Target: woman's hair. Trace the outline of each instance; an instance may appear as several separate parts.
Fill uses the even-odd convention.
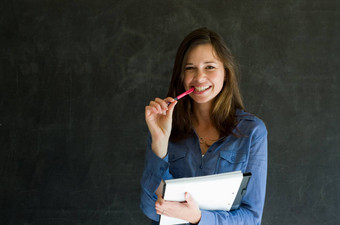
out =
[[[236,109],[244,109],[241,95],[239,90],[237,78],[238,74],[238,69],[233,56],[231,52],[219,34],[206,28],[200,28],[188,34],[179,46],[174,64],[171,82],[169,87],[168,96],[176,96],[185,91],[184,86],[184,69],[189,52],[195,47],[202,44],[211,44],[217,56],[224,66],[226,79],[225,79],[223,87],[219,94],[213,100],[211,111],[211,119],[215,127],[219,132],[221,137],[227,136],[233,134],[233,130],[236,126],[238,122],[236,116]],[[192,133],[193,123],[195,116],[193,112],[193,100],[190,98],[183,98],[183,100],[179,101],[176,106],[174,111],[171,138],[172,141],[180,140]]]

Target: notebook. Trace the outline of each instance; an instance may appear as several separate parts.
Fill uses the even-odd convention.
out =
[[[184,195],[187,191],[197,203],[200,209],[209,210],[223,210],[228,211],[237,209],[239,206],[243,196],[245,195],[248,183],[252,173],[243,173],[240,171],[234,171],[236,172],[231,172],[211,175],[195,177],[166,180],[163,191],[163,196],[164,200],[181,202],[186,200],[185,199]],[[187,223],[189,222],[183,220],[162,215],[161,214],[160,225],[167,225]]]

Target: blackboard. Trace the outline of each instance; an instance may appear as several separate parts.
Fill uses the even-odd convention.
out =
[[[166,95],[177,47],[186,34],[197,28],[205,26],[216,31],[222,35],[238,60],[242,74],[240,85],[247,110],[264,120],[269,132],[269,163],[267,193],[262,225],[275,224],[339,224],[339,177],[340,109],[339,99],[340,75],[340,6],[339,1],[293,1],[289,0],[267,1],[178,1],[141,1],[135,0],[113,1],[106,0],[50,1],[36,0],[32,1],[4,0],[0,10],[0,61],[0,184],[1,224],[19,225],[90,224],[106,225],[111,224],[150,224],[139,208],[140,178],[144,163],[147,130],[144,120],[144,107],[152,99]]]

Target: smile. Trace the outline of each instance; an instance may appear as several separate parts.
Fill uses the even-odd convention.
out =
[[[196,88],[195,89],[193,93],[196,95],[200,95],[205,93],[209,90],[210,90],[212,86],[190,86],[192,87]]]
[[[195,91],[200,92],[204,91],[210,88],[212,86],[198,86],[200,87],[195,87]]]

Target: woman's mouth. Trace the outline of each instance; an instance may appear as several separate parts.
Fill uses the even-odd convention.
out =
[[[192,86],[195,88],[194,93],[196,94],[200,94],[211,88],[211,86]]]

